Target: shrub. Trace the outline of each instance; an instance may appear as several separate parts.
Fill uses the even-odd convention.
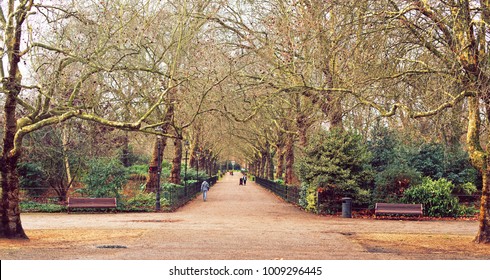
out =
[[[435,181],[433,179],[426,177],[420,185],[414,186],[406,190],[402,199],[402,202],[407,203],[421,203],[424,207],[424,211],[427,216],[438,217],[445,217],[449,216],[456,217],[460,215],[461,209],[458,198],[453,196],[452,194],[454,186],[451,182],[443,178]]]
[[[31,197],[37,197],[43,194],[47,189],[45,185],[45,175],[40,164],[27,162],[22,162],[24,163],[19,163],[18,168],[18,172],[20,176],[19,184],[20,188],[26,190],[28,195]]]
[[[312,188],[311,188],[306,184],[302,184],[300,191],[300,195],[299,204],[302,208],[306,210],[306,211],[315,212],[317,211],[317,204],[316,206],[317,200],[316,189]]]
[[[367,144],[368,150],[371,152],[372,156],[370,163],[374,169],[378,172],[382,171],[388,166],[394,162],[398,161],[398,153],[397,147],[399,146],[399,142],[394,132],[385,127],[382,127],[378,122],[371,131],[370,139]]]
[[[119,160],[124,164],[125,163],[129,166],[138,165],[142,165],[146,163],[150,160],[148,156],[137,154],[134,153],[134,149],[133,146],[129,145],[127,150],[121,149],[120,148],[117,152]]]
[[[284,180],[282,179],[275,179],[274,182],[280,185],[284,185]]]
[[[88,162],[89,169],[85,175],[83,176],[81,181],[85,184],[85,188],[81,189],[80,192],[87,196],[96,197],[119,197],[119,191],[127,181],[127,171],[118,159],[95,159]]]
[[[473,183],[469,182],[466,183],[461,185],[456,185],[453,191],[455,193],[466,195],[472,195],[477,192],[477,188]]]
[[[131,174],[144,175],[145,177],[148,173],[148,169],[149,170],[148,164],[143,164],[139,165],[133,165],[129,167],[128,168],[128,172]]]
[[[182,185],[171,183],[167,183],[169,182],[162,184],[162,189],[167,190],[177,189],[180,188],[184,188],[184,186]]]
[[[55,212],[61,212],[66,211],[66,207],[62,205],[49,203],[41,203],[30,201],[26,201],[24,202],[20,202],[20,207],[22,212],[46,212],[50,213]]]
[[[305,155],[298,160],[298,168],[300,179],[307,185],[302,187],[302,199],[303,207],[308,210],[316,208],[316,194],[317,190],[322,193],[322,202],[319,204],[325,208],[333,207],[336,208],[341,205],[341,197],[348,196],[356,199],[361,190],[361,186],[368,185],[372,177],[371,171],[368,165],[370,158],[370,154],[362,141],[361,136],[353,133],[339,130],[333,130],[329,132],[323,130],[312,136],[305,150]],[[323,212],[326,209],[318,209]],[[332,208],[325,211],[332,211]]]
[[[406,189],[410,187],[421,183],[422,179],[421,174],[413,168],[410,167],[404,164],[390,164],[386,169],[382,171],[375,175],[375,180],[374,199],[379,202],[379,201],[392,202],[397,202]]]
[[[127,200],[124,204],[123,208],[127,211],[152,211],[155,209],[156,201],[156,197],[155,193],[149,193],[142,191],[140,191],[133,197]],[[168,205],[168,201],[162,196],[160,200],[161,206],[164,206]]]
[[[429,177],[433,179],[439,179],[443,177],[445,172],[445,149],[443,145],[438,143],[423,143],[410,157],[409,155],[409,160],[412,166],[418,171],[425,177]]]

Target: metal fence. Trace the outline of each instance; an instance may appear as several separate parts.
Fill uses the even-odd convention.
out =
[[[202,181],[199,181],[188,185],[184,187],[178,188],[163,189],[161,196],[169,203],[165,207],[169,211],[174,211],[187,203],[191,200],[195,198],[201,191],[201,185]],[[208,179],[207,180],[211,188],[217,181],[219,176],[215,176]]]
[[[285,186],[263,178],[257,177],[254,179],[258,184],[272,192],[286,201],[294,204],[299,205],[300,195],[300,188],[293,186]],[[318,213],[330,214],[335,213],[340,213],[342,209],[342,198],[333,199],[331,197],[319,195],[317,192],[316,211]],[[470,206],[474,205],[478,206],[481,194],[476,194],[472,195],[453,195],[459,198],[460,203]],[[359,203],[354,200],[352,203],[352,210],[360,212],[368,212],[373,210],[374,204],[364,203]]]
[[[187,203],[198,195],[201,191],[201,186],[202,180],[181,187],[175,186],[168,188],[162,188],[160,193],[162,200],[161,210],[166,211],[174,211]],[[28,195],[21,195],[21,202],[25,204],[33,203],[42,204],[58,205],[60,207],[53,208],[53,210],[48,210],[44,208],[41,210],[34,209],[31,207],[43,207],[41,206],[30,206],[28,211],[51,211],[56,212],[65,211],[66,202],[60,201],[58,197],[51,195],[36,196]],[[123,201],[122,205],[118,199],[118,211],[127,211],[131,212],[136,211],[154,211],[155,207],[154,204],[150,205],[127,206]],[[211,187],[217,182],[219,176],[214,176],[206,179]]]
[[[260,185],[265,188],[269,190],[283,199],[288,202],[297,205],[299,205],[300,194],[299,195],[300,188],[295,186],[288,186],[282,185],[272,181],[258,177],[255,177],[255,181]]]

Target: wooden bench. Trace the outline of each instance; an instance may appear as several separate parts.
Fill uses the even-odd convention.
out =
[[[69,197],[68,199],[67,206],[68,214],[70,211],[70,209],[77,208],[115,208],[117,207],[117,203],[116,198],[73,198]]]
[[[421,204],[410,204],[390,203],[376,203],[375,208],[375,216],[382,215],[415,215],[422,216],[423,214],[423,205]]]

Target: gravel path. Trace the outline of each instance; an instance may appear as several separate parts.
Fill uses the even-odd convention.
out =
[[[200,196],[174,213],[65,214],[22,214],[22,220],[30,241],[0,240],[0,259],[191,259],[196,260],[217,259],[222,260],[245,259],[474,259],[490,259],[490,245],[474,245],[471,241],[477,230],[477,223],[473,221],[434,221],[351,219],[310,214],[282,201],[276,196],[249,180],[246,186],[238,185],[238,176],[227,175],[208,192],[208,201],[204,202]]]

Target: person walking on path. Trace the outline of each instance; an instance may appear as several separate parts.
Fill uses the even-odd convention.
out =
[[[247,177],[245,174],[243,177],[243,185],[246,185]]]
[[[205,180],[204,180],[201,185],[201,191],[203,194],[203,201],[206,201],[207,199],[207,193],[210,187],[208,182]]]

